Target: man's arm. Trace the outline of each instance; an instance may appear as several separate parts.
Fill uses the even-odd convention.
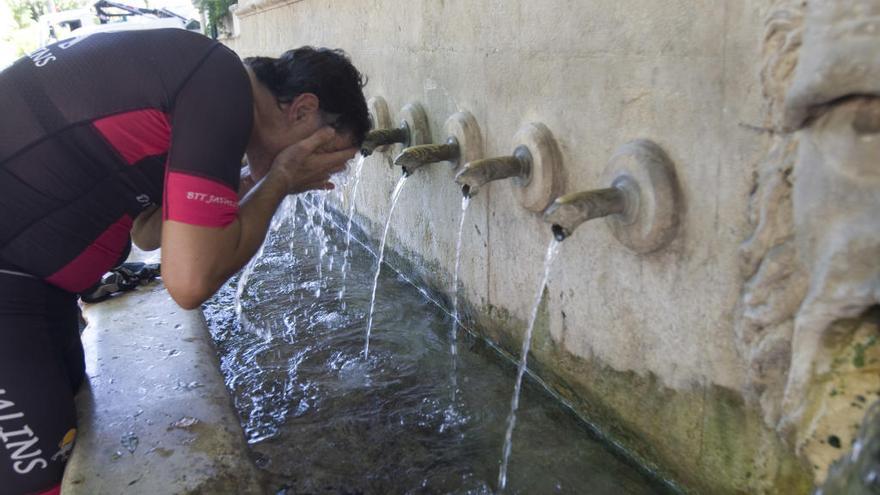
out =
[[[161,247],[162,218],[162,213],[161,209],[157,204],[146,209],[134,220],[131,235],[133,243],[140,249],[144,251],[152,251]],[[256,184],[247,167],[242,167],[239,191],[239,199],[243,198]]]
[[[334,138],[336,133],[326,127],[302,141],[285,149],[276,157],[268,174],[242,199],[235,221],[222,228],[197,226],[166,219],[162,225],[162,276],[166,287],[174,300],[184,309],[194,309],[214,294],[227,279],[244,266],[255,253],[265,237],[272,216],[285,196],[314,189],[333,189],[329,179],[332,174],[344,170],[346,162],[354,156],[355,149],[323,153],[315,151]]]

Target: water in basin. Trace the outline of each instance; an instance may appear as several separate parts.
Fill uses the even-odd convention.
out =
[[[236,280],[232,280],[204,308],[220,357],[222,369],[258,465],[269,474],[273,490],[292,493],[450,493],[473,494],[494,493],[517,366],[503,358],[487,343],[459,328],[456,367],[451,366],[450,314],[388,267],[380,275],[369,357],[364,361],[364,341],[376,258],[358,242],[351,242],[344,306],[337,297],[342,288],[341,266],[345,247],[345,220],[323,222],[328,247],[306,228],[302,207],[271,234],[240,297],[244,328],[236,316]],[[585,423],[528,376],[523,385],[509,465],[506,493],[670,494],[670,490],[602,444]]]

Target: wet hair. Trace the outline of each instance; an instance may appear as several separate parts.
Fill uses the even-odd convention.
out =
[[[356,145],[360,146],[371,127],[371,121],[362,89],[366,83],[366,79],[354,66],[344,51],[336,49],[318,48],[305,46],[284,52],[279,58],[263,57],[251,57],[244,59],[244,63],[252,70],[259,81],[271,91],[279,103],[289,103],[302,93],[313,93],[318,97],[320,109],[326,113],[339,115],[332,125],[337,130],[350,132]]]

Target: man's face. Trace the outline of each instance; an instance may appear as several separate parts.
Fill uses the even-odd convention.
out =
[[[318,109],[310,110],[302,110],[298,117],[285,120],[285,125],[279,126],[268,138],[268,143],[272,156],[276,155],[286,148],[297,143],[310,136],[327,125],[336,129],[336,136],[333,140],[318,148],[316,153],[328,153],[355,147],[353,135],[350,131],[339,128],[336,124],[339,115],[328,114]],[[249,166],[251,176],[256,180],[260,180],[267,172],[271,164],[267,162],[265,170],[259,169],[252,164]],[[290,108],[284,111],[291,112]]]
[[[324,153],[339,151],[350,148],[355,147],[355,143],[351,132],[343,129],[336,129],[336,137],[331,141],[318,149],[317,152]]]

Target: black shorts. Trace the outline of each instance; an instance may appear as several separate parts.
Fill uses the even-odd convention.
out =
[[[4,495],[56,493],[76,435],[76,416],[74,397],[85,376],[84,354],[79,332],[79,311],[75,295],[61,290],[35,278],[6,269],[0,264],[0,489]]]

